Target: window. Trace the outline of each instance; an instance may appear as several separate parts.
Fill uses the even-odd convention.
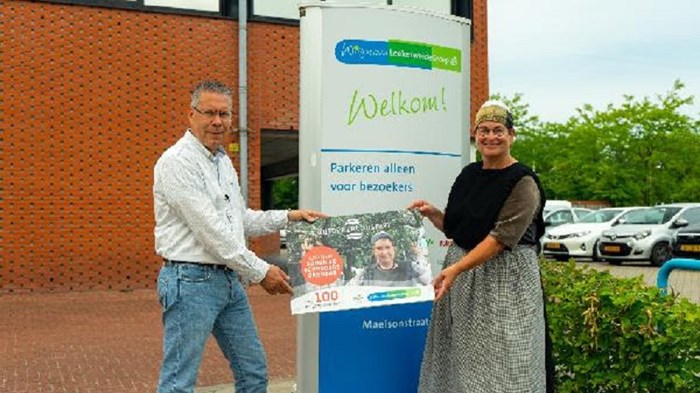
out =
[[[50,3],[57,3],[140,10],[149,10],[167,13],[176,13],[195,14],[200,13],[238,18],[238,0],[38,0]],[[267,21],[285,24],[298,24],[299,16],[299,0],[247,0],[250,19]],[[351,4],[390,5],[400,7],[416,7],[440,13],[471,17],[472,2],[460,0],[343,0],[343,4]],[[327,4],[332,4],[335,0],[329,0]]]
[[[689,223],[700,223],[700,208],[690,208],[684,212],[680,215],[680,218],[686,219]]]
[[[144,6],[151,6],[175,8],[211,12],[220,12],[219,5],[219,0],[143,0]]]
[[[585,223],[599,223],[608,222],[612,220],[619,214],[623,211],[616,209],[615,210],[611,209],[610,210],[604,209],[606,210],[601,210],[595,211],[583,216],[580,220],[580,222]]]
[[[292,19],[299,20],[298,0],[249,0],[252,5],[252,17]],[[391,5],[401,7],[416,7],[450,15],[453,7],[452,2],[461,0],[391,0]],[[386,5],[390,2],[386,0],[344,0],[342,4],[359,4]],[[334,2],[328,1],[329,5]]]
[[[546,223],[550,224],[551,226],[555,226],[574,221],[573,220],[573,214],[569,209],[563,210],[553,212],[546,220]]]
[[[231,2],[238,4],[236,0],[38,0],[43,2],[52,3],[69,4],[100,7],[122,9],[156,11],[165,13],[184,14],[200,14],[228,16],[230,15],[237,16],[231,13]],[[237,12],[237,7],[232,9]],[[223,4],[223,9],[219,7]]]
[[[580,219],[583,217],[584,217],[590,213],[591,213],[591,210],[585,209],[574,209],[574,212],[578,219]]]

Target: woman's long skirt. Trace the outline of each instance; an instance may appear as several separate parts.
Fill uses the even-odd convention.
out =
[[[421,369],[419,393],[540,393],[546,391],[545,352],[545,325],[543,297],[538,259],[534,247],[517,246],[513,251],[505,250],[480,266],[460,274],[444,298],[435,303],[426,343]],[[467,251],[454,244],[448,249],[444,265],[449,266],[462,258]]]

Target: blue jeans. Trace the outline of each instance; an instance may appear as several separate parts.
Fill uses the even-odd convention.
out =
[[[163,349],[163,357],[157,393],[189,393],[193,391],[206,342],[212,333],[216,339],[218,344],[228,361],[235,378],[236,393],[266,393],[268,381],[265,354],[253,318],[246,293],[235,272],[190,264],[163,265],[158,276],[158,297],[163,309],[162,319],[164,328]]]

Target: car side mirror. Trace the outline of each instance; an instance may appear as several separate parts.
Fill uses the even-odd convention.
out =
[[[674,228],[679,228],[684,227],[689,225],[689,221],[683,218],[678,218],[680,219],[675,220],[672,226]]]
[[[627,221],[623,219],[619,219],[614,222],[613,222],[611,226],[621,225],[625,223]]]

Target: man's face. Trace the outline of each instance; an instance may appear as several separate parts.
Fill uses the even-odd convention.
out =
[[[225,133],[230,130],[232,121],[231,108],[231,102],[225,95],[212,92],[203,92],[200,98],[198,105],[194,108],[190,108],[189,118],[190,122],[190,127],[194,136],[211,152],[215,152],[217,148],[223,144]]]
[[[388,268],[392,267],[394,263],[395,251],[394,247],[390,239],[379,239],[374,243],[373,250],[373,254],[378,264],[384,268]]]

